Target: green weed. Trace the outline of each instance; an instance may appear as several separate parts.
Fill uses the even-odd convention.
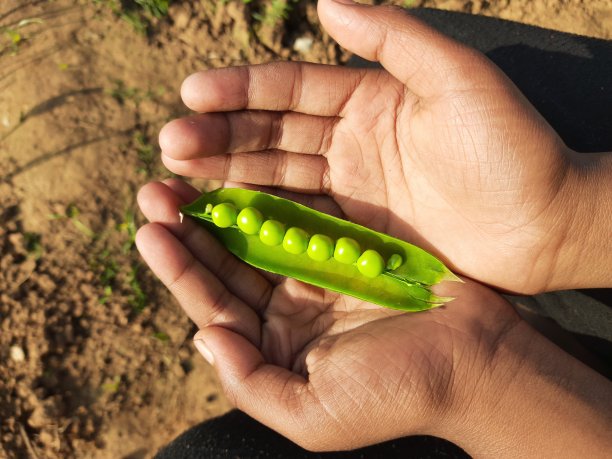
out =
[[[96,233],[92,230],[79,219],[80,211],[77,206],[73,202],[66,207],[65,214],[60,214],[56,213],[49,215],[49,218],[54,220],[65,219],[69,219],[73,224],[78,231],[90,238],[94,239],[97,237]]]
[[[138,88],[128,86],[121,80],[113,80],[113,86],[105,91],[109,95],[115,99],[119,104],[123,105],[129,102],[133,103],[136,107],[145,100],[152,100],[156,95],[151,91],[144,91]]]
[[[293,4],[297,3],[297,0],[273,0],[270,2],[266,2],[262,12],[255,12],[252,14],[253,18],[265,25],[272,26],[278,25],[288,19],[290,13],[293,7]]]
[[[21,20],[17,23],[4,27],[0,27],[0,33],[5,37],[4,41],[8,43],[0,48],[0,53],[8,49],[10,50],[13,55],[17,53],[22,42],[27,38],[24,34],[24,28],[32,24],[44,24],[43,20],[39,18],[30,18]]]
[[[127,234],[127,239],[122,245],[122,252],[126,254],[131,251],[135,244],[135,239],[137,230],[137,226],[135,220],[135,212],[131,209],[127,209],[124,215],[123,221],[119,224],[117,229],[121,232]]]
[[[137,33],[145,35],[150,31],[153,19],[160,19],[167,15],[169,6],[172,0],[94,0],[95,4],[108,9],[115,15],[130,24]]]
[[[43,253],[43,249],[41,241],[41,235],[37,233],[26,232],[23,234],[24,238],[24,243],[26,251],[36,260],[40,259]]]
[[[153,166],[156,155],[156,149],[150,142],[148,136],[142,131],[136,131],[133,137],[133,142],[139,159],[143,165],[138,168],[138,172],[144,173],[148,176],[152,174]]]
[[[121,381],[121,377],[117,375],[116,374],[111,381],[106,382],[102,384],[101,388],[103,392],[111,394],[118,392],[120,385]]]
[[[162,343],[166,343],[170,341],[170,337],[166,333],[161,331],[158,331],[152,334],[153,338],[154,338],[162,342]]]
[[[135,3],[139,5],[145,12],[157,18],[161,18],[167,15],[170,2],[170,0],[135,0]]]
[[[83,234],[92,239],[96,237],[95,231],[93,231],[78,218],[80,214],[79,210],[75,204],[70,204],[67,209],[66,212],[67,217],[71,220],[73,224],[76,228],[78,230]]]
[[[99,300],[99,304],[105,304],[112,298],[113,292],[113,285],[118,276],[120,271],[120,267],[116,260],[111,255],[110,250],[106,249],[100,253],[92,263],[92,268],[99,270],[99,279],[103,289],[103,293]]]
[[[131,270],[128,276],[128,282],[132,292],[128,301],[134,310],[138,312],[142,312],[146,306],[148,299],[142,287],[138,278],[138,274],[139,268],[138,264],[132,265]]]

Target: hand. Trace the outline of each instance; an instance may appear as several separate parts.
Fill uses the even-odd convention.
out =
[[[330,197],[348,219],[413,242],[435,252],[459,272],[508,291],[527,293],[581,286],[602,286],[605,269],[595,269],[583,253],[592,214],[579,212],[585,190],[576,183],[579,166],[558,136],[505,76],[481,54],[446,37],[395,8],[348,5],[326,0],[319,2],[320,20],[330,34],[343,46],[368,59],[379,60],[385,69],[369,70],[288,63],[210,70],[190,76],[181,87],[184,102],[200,114],[168,123],[160,135],[164,164],[176,174],[273,186]],[[576,281],[577,271],[586,276]]]
[[[223,389],[237,407],[301,445],[312,450],[350,449],[410,434],[434,434],[454,441],[473,455],[495,457],[541,456],[544,451],[554,457],[577,453],[572,457],[604,457],[609,443],[610,384],[542,338],[519,319],[507,302],[488,289],[472,282],[447,285],[441,293],[459,297],[448,306],[417,314],[394,311],[288,279],[259,273],[230,255],[205,231],[189,219],[179,224],[177,206],[194,199],[199,192],[177,180],[148,184],[139,194],[139,205],[151,223],[140,229],[136,239],[139,250],[154,272],[165,283],[201,331],[196,336],[200,351],[216,367]]]
[[[286,278],[268,277],[238,260],[226,251],[204,230],[188,219],[179,224],[178,206],[193,199],[200,193],[177,179],[162,183],[152,183],[142,189],[138,200],[143,213],[152,223],[138,230],[137,244],[146,262],[171,291],[201,331],[195,337],[202,340],[214,357],[208,356],[217,368],[223,388],[235,405],[298,443],[311,449],[348,449],[412,433],[438,431],[458,406],[456,396],[473,385],[474,376],[483,373],[485,363],[494,359],[494,345],[520,321],[507,303],[487,290],[473,284],[452,307],[434,310],[426,314],[407,314],[383,308]],[[472,301],[477,293],[484,295],[479,302]]]

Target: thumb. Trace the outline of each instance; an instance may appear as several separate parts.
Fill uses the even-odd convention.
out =
[[[197,332],[194,338],[194,344],[203,357],[216,368],[223,390],[236,407],[264,424],[296,442],[302,443],[315,433],[311,430],[305,433],[305,427],[310,425],[309,419],[318,406],[307,387],[308,383],[303,377],[284,368],[266,363],[262,354],[251,342],[244,337],[223,327],[209,326]]]
[[[473,66],[488,62],[485,57],[476,51],[461,44],[446,36],[412,16],[405,9],[389,6],[372,6],[358,4],[351,0],[319,0],[318,5],[318,12],[320,20],[327,32],[343,47],[368,60],[379,61],[386,70],[403,83],[414,93],[422,97],[430,97],[465,85],[467,75],[475,75]]]

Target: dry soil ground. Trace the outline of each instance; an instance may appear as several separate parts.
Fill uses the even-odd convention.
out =
[[[183,77],[198,69],[281,59],[299,59],[339,65],[349,57],[319,28],[314,1],[297,1],[284,19],[267,7],[284,2],[175,0],[163,18],[142,14],[140,9],[121,9],[116,0],[1,0],[0,5],[0,457],[68,458],[75,457],[150,457],[156,449],[190,425],[230,409],[218,388],[213,371],[195,353],[190,341],[194,330],[172,299],[143,266],[133,244],[135,228],[143,221],[135,206],[136,190],[148,180],[168,176],[158,161],[157,131],[166,121],[185,112],[177,93]],[[429,0],[402,2],[495,16],[602,38],[612,37],[612,8],[607,0],[508,0],[500,1]],[[312,38],[312,46],[306,51],[293,50],[299,37]]]

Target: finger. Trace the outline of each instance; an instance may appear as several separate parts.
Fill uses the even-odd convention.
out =
[[[209,70],[193,74],[186,78],[181,89],[181,95],[185,104],[194,111],[203,112],[233,111],[248,109],[279,111],[291,111],[320,116],[338,116],[342,114],[342,109],[365,74],[364,70],[295,62],[278,62],[267,64]]]
[[[182,205],[186,203],[191,203],[201,195],[200,191],[184,181],[179,179],[174,178],[170,178],[162,181],[162,183],[174,192],[178,198],[178,202]],[[153,184],[154,182],[150,182]],[[180,223],[180,217],[179,220]]]
[[[178,175],[241,182],[246,182],[258,185],[275,186],[307,193],[327,193],[329,189],[329,171],[327,161],[324,157],[285,152],[278,150],[220,155],[183,161],[174,159],[162,153],[162,161],[167,168]]]
[[[266,306],[271,295],[270,288],[281,283],[285,278],[270,272],[250,267],[238,260],[230,254],[213,238],[206,232],[207,239],[212,243],[208,248],[208,253],[212,253],[212,258],[228,257],[237,264],[232,263],[228,269],[235,273],[236,283],[233,287],[233,291],[237,296],[248,304],[252,305],[256,311],[261,312]],[[162,182],[170,188],[181,198],[184,203],[192,202],[202,194],[190,185],[183,181],[178,179],[167,179]],[[220,251],[210,251],[211,246]],[[266,293],[259,294],[263,287]],[[230,263],[229,259],[221,262],[224,263]],[[223,187],[231,187],[224,184]],[[198,250],[195,246],[193,250]]]
[[[427,25],[398,7],[361,5],[348,0],[320,0],[318,4],[318,13],[322,24],[327,31],[340,45],[366,59],[380,62],[386,70],[407,86],[414,93],[423,97],[432,97],[464,85],[467,75],[471,77],[489,68],[486,58],[478,52],[459,43]]]
[[[240,261],[230,253],[211,235],[189,219],[180,222],[178,210],[180,206],[195,199],[200,193],[180,180],[173,179],[163,183],[154,182],[146,185],[141,189],[138,195],[138,203],[146,218],[150,221],[163,225],[197,260],[206,269],[223,282],[229,291],[257,311],[264,309],[271,294],[271,285],[259,273]]]
[[[230,188],[240,188],[263,192],[296,202],[321,212],[341,218],[346,218],[338,204],[330,196],[324,195],[307,194],[290,191],[282,189],[237,182],[226,181],[223,186]]]
[[[339,118],[310,116],[292,112],[248,111],[200,114],[172,121],[162,128],[159,137],[159,143],[165,155],[178,160],[185,160],[222,154],[277,149],[298,153],[315,154],[325,154],[329,148],[334,128]]]
[[[302,377],[284,368],[266,363],[260,351],[241,336],[221,327],[209,327],[199,331],[194,338],[197,348],[205,358],[215,365],[223,390],[236,407],[288,438],[306,447],[309,439],[322,437],[321,433],[325,427],[322,421],[325,417],[321,405],[309,389],[307,381]]]
[[[260,321],[255,311],[231,294],[227,288],[188,251],[186,247],[161,224],[151,223],[140,228],[136,236],[136,244],[145,261],[157,276],[168,288],[194,323],[200,328],[210,325],[221,325],[242,335],[257,345],[260,341]]]

